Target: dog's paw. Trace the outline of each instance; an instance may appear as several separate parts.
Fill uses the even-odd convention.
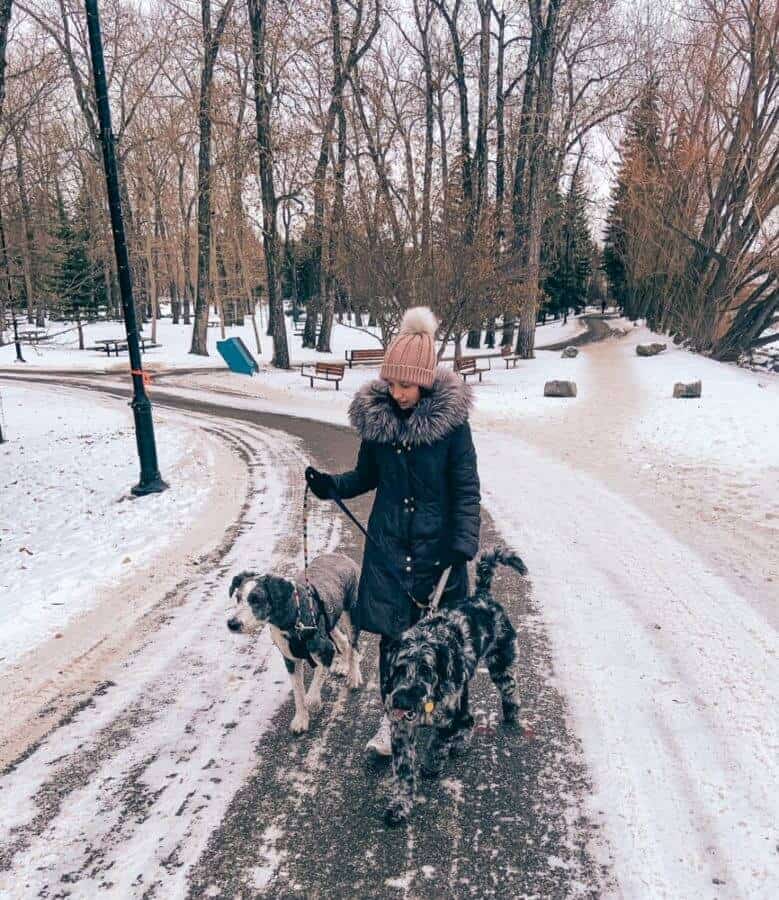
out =
[[[445,754],[431,758],[427,758],[420,762],[420,771],[423,777],[429,779],[435,779],[440,777],[444,770],[445,766]]]
[[[309,714],[316,714],[321,711],[323,703],[320,695],[314,695],[312,696],[306,696],[305,703]]]
[[[387,827],[395,828],[406,824],[408,820],[408,815],[402,805],[394,803],[388,806],[384,813],[384,822]]]
[[[355,691],[361,689],[364,683],[362,674],[359,668],[355,668],[348,674],[347,681],[347,686],[350,690]]]
[[[309,717],[307,713],[305,714],[296,714],[290,725],[290,730],[293,735],[299,735],[308,731],[309,727]]]
[[[347,677],[349,673],[349,665],[344,655],[338,655],[334,660],[330,668],[330,672],[336,676],[341,677]]]
[[[508,716],[504,715],[502,726],[503,730],[511,734],[519,734],[523,733],[523,727],[517,715],[510,715]]]

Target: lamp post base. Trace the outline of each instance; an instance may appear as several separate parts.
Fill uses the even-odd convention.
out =
[[[140,482],[131,488],[131,493],[135,496],[143,496],[154,493],[160,493],[166,490],[169,486],[159,475],[157,477],[144,482]]]

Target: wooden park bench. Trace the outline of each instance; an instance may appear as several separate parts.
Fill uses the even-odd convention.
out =
[[[514,352],[510,346],[505,346],[501,348],[501,357],[506,364],[506,369],[508,370],[510,366],[516,369],[516,364],[522,358]]]
[[[309,378],[311,387],[313,388],[315,379],[322,380],[335,383],[336,390],[339,390],[339,385],[344,376],[345,368],[345,364],[327,363],[316,362],[312,368],[311,364],[301,364],[301,376]],[[306,369],[313,369],[313,371],[306,371]]]
[[[381,365],[384,361],[385,352],[383,348],[372,348],[369,349],[345,350],[345,356],[349,366],[352,369],[354,364]]]
[[[478,375],[479,382],[482,382],[483,373],[491,369],[490,360],[484,356],[480,358],[471,356],[472,357],[462,357],[458,360],[455,360],[455,372],[463,376],[463,381],[466,382],[468,377]],[[486,362],[486,366],[479,366],[478,362]]]

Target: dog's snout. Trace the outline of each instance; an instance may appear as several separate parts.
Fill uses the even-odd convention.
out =
[[[234,618],[230,618],[227,622],[227,626],[231,632],[240,632],[242,627],[241,623],[238,619]]]

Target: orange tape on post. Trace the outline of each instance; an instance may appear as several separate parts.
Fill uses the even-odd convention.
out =
[[[142,370],[131,370],[131,375],[135,376],[137,375],[142,377],[144,387],[149,387],[152,383],[152,379],[151,375],[147,372]]]

